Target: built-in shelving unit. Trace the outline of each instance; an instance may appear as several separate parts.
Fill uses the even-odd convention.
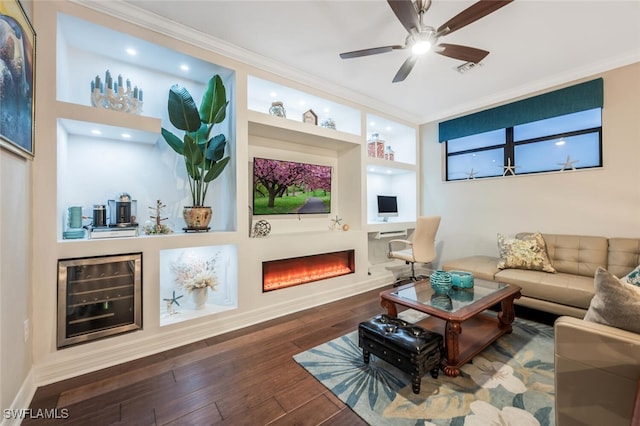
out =
[[[367,184],[367,224],[370,232],[378,232],[386,229],[393,231],[414,227],[417,215],[419,195],[417,185],[418,181],[417,150],[417,132],[415,128],[374,114],[367,114],[366,121],[367,133],[367,144],[384,142],[386,157],[369,156],[370,150],[367,150],[366,168]],[[398,216],[389,218],[384,222],[377,216],[377,195],[389,195],[397,197],[398,207]],[[389,148],[393,153],[393,159],[388,158]]]
[[[167,146],[160,134],[161,128],[165,127],[180,135],[168,122],[167,105],[168,90],[174,83],[186,87],[198,103],[211,75],[219,74],[224,80],[228,96],[235,94],[235,75],[232,70],[65,13],[57,14],[56,36],[57,194],[57,229],[60,257],[72,257],[89,254],[114,254],[140,250],[145,260],[146,277],[159,277],[151,293],[148,286],[144,296],[157,293],[160,325],[171,324],[237,308],[237,245],[231,244],[210,246],[203,236],[182,233],[181,207],[191,204],[184,161]],[[179,313],[167,314],[165,300],[173,290],[179,290],[171,271],[166,269],[167,259],[176,253],[188,254],[209,250],[210,255],[224,258],[223,267],[218,272],[221,283],[211,294],[205,309],[195,309],[188,303],[183,303]],[[109,223],[109,201],[117,198],[120,193],[128,193],[135,201],[134,220],[138,225],[138,235],[91,240],[87,231],[82,239],[62,240],[63,232],[67,227],[66,213],[69,206],[82,206],[85,225],[91,225],[93,205],[106,205]],[[104,83],[106,69],[116,79],[121,76],[145,94],[141,113],[130,113],[91,106],[91,84],[99,75]],[[208,200],[217,200],[211,231],[234,232],[237,222],[235,165],[226,169],[222,176],[211,184]],[[151,224],[157,199],[166,205],[162,212],[164,223],[174,230],[173,234],[144,236],[144,225]],[[235,158],[235,100],[231,96],[227,119],[216,131],[227,134],[229,154]]]
[[[34,212],[56,211],[48,215],[36,214],[34,233],[40,240],[33,251],[37,267],[33,278],[40,295],[34,299],[34,342],[35,364],[45,363],[51,380],[110,365],[124,357],[131,359],[215,335],[389,283],[387,275],[369,275],[372,253],[378,252],[371,233],[413,228],[418,202],[417,127],[371,112],[365,107],[232,60],[198,44],[198,38],[167,36],[151,29],[163,27],[161,22],[132,23],[117,16],[131,16],[132,21],[161,18],[122,14],[121,3],[40,2],[35,14],[39,27],[39,67],[51,63],[54,87],[38,84],[37,170],[34,177]],[[115,255],[127,253],[142,253],[142,328],[138,331],[60,350],[55,347],[55,307],[49,302],[56,299],[55,277],[51,276],[59,259]],[[183,85],[198,103],[211,75],[221,75],[230,101],[226,119],[218,133],[226,133],[231,163],[208,190],[214,214],[210,232],[183,233],[182,208],[191,202],[183,159],[174,153],[161,136],[161,127],[173,130],[166,114],[168,91],[173,84]],[[331,212],[323,214],[252,216],[252,165],[254,157],[267,158],[331,166]],[[150,223],[158,199],[166,205],[162,213],[174,233],[98,239],[63,239],[69,206],[81,206],[87,224],[95,204],[105,205],[124,191],[136,201],[136,221],[141,228]],[[353,251],[353,273],[266,292],[261,285],[264,261],[338,252]],[[108,70],[116,79],[119,74],[144,90],[144,103],[138,115],[91,106],[91,82]],[[219,286],[209,292],[204,308],[196,310],[187,291],[176,282],[176,272],[171,266],[178,258],[191,255],[216,259],[215,275]],[[403,215],[387,223],[379,222],[371,206],[376,193],[398,194]],[[373,131],[378,131],[395,150],[394,161],[367,157],[367,140]],[[264,238],[253,238],[250,231],[257,220],[268,220],[272,231]],[[287,117],[269,115],[271,102],[283,102]],[[318,123],[303,122],[303,114],[310,109],[317,115]],[[166,305],[176,292],[180,307]],[[320,125],[330,117],[336,129]],[[129,57],[126,48],[136,49],[139,55]],[[112,8],[112,14],[95,11]],[[189,71],[180,70],[180,65],[188,65]]]

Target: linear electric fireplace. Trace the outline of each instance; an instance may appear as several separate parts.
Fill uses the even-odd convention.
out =
[[[263,269],[263,292],[290,287],[302,284],[340,276],[353,273],[355,272],[354,250],[346,250],[335,252],[327,253],[291,258],[267,261],[262,263]]]

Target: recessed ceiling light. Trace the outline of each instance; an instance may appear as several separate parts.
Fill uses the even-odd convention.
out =
[[[189,71],[189,66],[185,64],[181,64],[180,67],[181,70],[187,72],[185,71]]]
[[[370,121],[369,125],[371,126],[375,126],[376,125],[375,121]]]
[[[121,136],[126,139],[131,138],[131,135],[127,133],[122,133]]]
[[[392,171],[391,170],[387,170],[387,174],[392,174]]]
[[[323,110],[324,113],[328,113],[330,112],[330,108],[329,107],[325,107]]]
[[[299,105],[303,106],[307,104],[306,103],[305,100],[300,100],[299,103]]]
[[[273,98],[276,98],[277,97],[277,93],[273,91],[269,93],[271,94],[269,95]]]
[[[385,130],[390,131],[392,130],[392,127],[390,126],[386,126]]]
[[[131,56],[135,56],[137,55],[137,51],[135,49],[131,48],[127,48],[125,52]]]
[[[91,133],[95,135],[99,135],[103,133],[99,130],[97,129],[93,129],[92,128]]]

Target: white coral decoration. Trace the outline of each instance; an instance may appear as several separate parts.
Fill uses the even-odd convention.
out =
[[[518,408],[507,406],[501,410],[484,401],[474,401],[469,405],[473,413],[466,417],[464,422],[465,426],[540,426],[539,421],[533,415],[526,411]]]
[[[474,382],[484,388],[495,388],[501,385],[510,392],[517,394],[525,392],[527,389],[523,382],[513,375],[513,367],[500,362],[492,362],[481,356],[475,356],[472,364],[466,364],[462,369],[465,373],[469,374]]]
[[[183,255],[171,264],[171,269],[175,274],[175,283],[188,291],[191,291],[198,288],[209,288],[215,291],[218,281],[215,271],[216,256],[207,258],[199,257],[192,254]]]

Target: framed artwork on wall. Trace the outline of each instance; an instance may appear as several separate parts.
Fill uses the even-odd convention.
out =
[[[27,158],[33,158],[34,152],[34,106],[35,59],[36,34],[22,6],[18,0],[0,0],[0,145],[4,148]]]

